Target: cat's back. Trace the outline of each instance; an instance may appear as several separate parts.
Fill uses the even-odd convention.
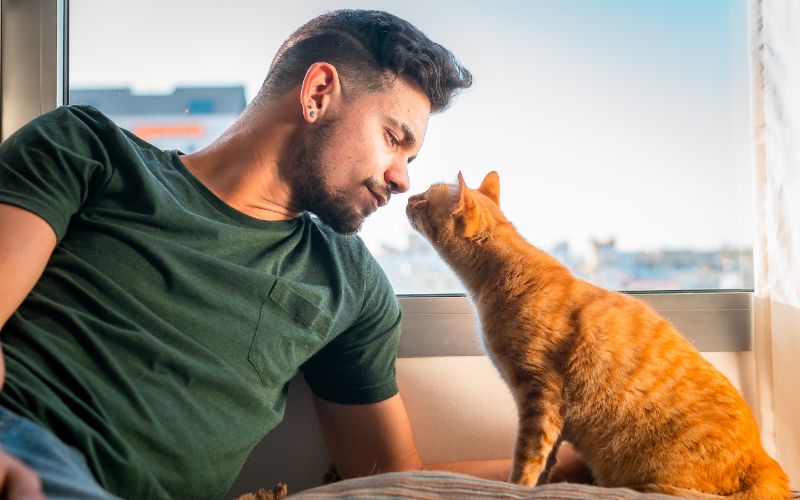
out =
[[[698,417],[721,413],[736,414],[739,408],[747,409],[744,400],[726,377],[701,355],[693,345],[665,318],[644,302],[630,295],[595,288],[594,292],[576,315],[577,337],[567,370],[574,380],[593,381],[592,391],[619,412],[630,412],[637,418],[652,410],[661,409],[665,419],[676,417],[681,409]]]
[[[756,425],[745,401],[725,376],[709,363],[673,325],[650,307],[634,297],[614,292],[598,291],[580,310],[578,339],[566,366],[568,393],[567,428],[603,484],[632,484],[627,471],[638,471],[641,481],[652,481],[654,477],[671,484],[689,483],[707,475],[705,471],[692,469],[711,462],[721,470],[741,469],[763,454]],[[732,483],[727,485],[733,492],[740,486]],[[732,482],[739,474],[728,474]]]

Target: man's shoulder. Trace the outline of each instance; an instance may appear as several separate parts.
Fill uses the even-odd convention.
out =
[[[88,104],[63,105],[52,111],[42,115],[31,123],[38,123],[39,133],[68,147],[80,147],[86,143],[119,153],[123,151],[131,150],[137,153],[141,151],[147,151],[157,154],[166,153],[162,149],[138,137],[133,133],[117,124],[113,119],[100,110]]]
[[[89,126],[93,128],[100,127],[107,127],[118,128],[112,120],[102,112],[93,106],[85,104],[80,104],[76,105],[62,105],[51,111],[43,114],[36,119],[41,122],[52,121],[56,121],[63,125],[77,124],[81,123]]]
[[[97,109],[88,105],[63,105],[51,111],[42,114],[32,120],[18,131],[20,137],[28,141],[42,139],[55,144],[60,144],[67,147],[86,143],[103,143],[107,141],[125,137],[124,131],[107,116]]]

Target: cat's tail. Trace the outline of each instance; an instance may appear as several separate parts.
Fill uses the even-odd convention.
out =
[[[744,487],[741,491],[727,497],[732,500],[756,500],[789,499],[791,495],[788,478],[785,473],[775,460],[764,453],[751,467],[744,480]]]
[[[765,454],[764,456],[751,466],[743,480],[743,488],[739,492],[726,496],[705,493],[695,490],[660,484],[647,484],[628,487],[641,492],[659,493],[688,498],[711,499],[744,500],[786,500],[792,498],[788,478],[777,462]]]
[[[626,487],[644,493],[657,493],[675,496],[684,498],[705,499],[726,499],[735,498],[737,497],[724,496],[705,493],[693,489],[683,488],[667,485],[652,483]]]

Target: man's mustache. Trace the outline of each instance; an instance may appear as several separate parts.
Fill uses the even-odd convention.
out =
[[[365,179],[364,185],[373,192],[377,194],[381,194],[385,199],[386,203],[388,203],[392,195],[391,189],[387,186],[381,183],[376,179],[372,177]]]

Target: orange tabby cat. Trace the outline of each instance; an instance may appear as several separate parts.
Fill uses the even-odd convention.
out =
[[[519,426],[510,481],[532,486],[552,460],[551,453],[562,438],[572,443],[583,455],[599,486],[627,486],[637,490],[693,497],[727,495],[739,499],[789,499],[788,479],[781,467],[762,449],[756,424],[740,394],[675,328],[647,305],[631,296],[605,290],[577,278],[555,259],[526,242],[499,210],[499,175],[491,171],[477,191],[467,188],[459,172],[458,185],[437,184],[408,200],[407,213],[412,226],[424,235],[465,283],[481,320],[483,339],[489,355],[510,388],[518,408]]]

